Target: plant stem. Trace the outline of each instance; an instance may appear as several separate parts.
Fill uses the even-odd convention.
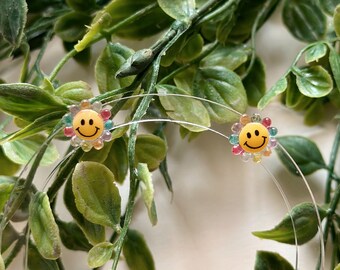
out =
[[[24,42],[20,47],[22,51],[24,54],[24,60],[21,71],[20,76],[20,82],[26,82],[27,78],[29,62],[30,62],[30,48],[27,42]]]
[[[329,164],[328,167],[328,175],[326,183],[325,198],[325,203],[329,203],[331,199],[331,189],[334,172],[335,164],[340,144],[340,124],[338,124],[337,128],[336,133],[331,151]]]
[[[62,59],[55,67],[51,73],[49,79],[52,82],[54,80],[61,69],[69,59],[70,59],[78,53],[75,49],[73,49],[65,55]]]

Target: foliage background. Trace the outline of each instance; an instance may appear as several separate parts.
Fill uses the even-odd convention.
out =
[[[142,201],[138,201],[132,226],[140,230],[144,235],[153,255],[157,269],[236,269],[250,269],[254,265],[256,249],[276,251],[294,263],[295,255],[294,247],[257,239],[249,232],[273,227],[287,211],[277,190],[270,178],[258,164],[244,163],[231,155],[228,142],[208,132],[189,143],[180,139],[176,128],[171,133],[168,159],[170,171],[174,180],[174,197],[167,191],[164,183],[158,175],[154,176],[159,223],[155,227],[151,227]],[[265,63],[267,71],[267,89],[277,81],[291,63],[302,45],[293,38],[282,25],[280,12],[276,13],[257,34],[257,47],[258,53]],[[274,103],[267,107],[263,114],[271,117],[275,126],[279,128],[280,135],[297,134],[306,136],[316,141],[326,158],[331,148],[332,138],[335,132],[335,123],[326,123],[311,128],[303,126],[303,116],[288,110],[278,103]],[[310,200],[304,185],[286,171],[275,155],[265,160],[266,164],[279,180],[292,205],[302,201]],[[95,86],[92,69],[81,67],[71,60],[58,76],[62,82],[84,80]],[[49,58],[44,59],[42,67],[48,74],[64,53],[60,41],[56,38],[48,51]],[[300,248],[300,269],[312,269],[315,265],[315,259],[318,254],[317,241],[314,245]],[[67,269],[86,269],[86,254],[63,251],[63,258]],[[323,201],[323,185],[319,179],[325,179],[325,172],[318,172],[308,178],[318,201]],[[2,65],[0,69],[8,71],[4,78],[9,82],[16,81],[18,70],[10,68],[16,66],[18,59],[8,65]],[[39,170],[41,183],[45,181],[47,168]],[[13,263],[9,269],[13,270],[22,268],[20,260]],[[227,125],[215,127],[225,133],[230,132]],[[93,59],[96,59],[101,49],[100,45],[94,50]],[[70,218],[63,209],[59,209],[62,218]],[[122,262],[117,269],[127,269]],[[148,41],[141,45],[147,47]],[[133,47],[132,43],[127,45]]]

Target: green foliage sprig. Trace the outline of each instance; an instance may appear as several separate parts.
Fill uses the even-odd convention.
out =
[[[266,92],[264,64],[256,54],[255,34],[279,5],[280,0],[157,0],[26,0],[0,0],[0,61],[14,56],[23,58],[21,72],[16,83],[7,83],[0,79],[0,111],[10,116],[0,127],[0,209],[1,213],[0,234],[0,270],[5,269],[14,259],[22,247],[27,247],[25,269],[64,269],[60,255],[61,243],[68,249],[88,252],[88,266],[97,269],[112,259],[112,269],[116,269],[120,258],[124,257],[130,269],[156,269],[151,253],[142,234],[130,228],[135,203],[139,189],[152,225],[158,223],[151,172],[159,168],[171,193],[172,183],[167,167],[166,155],[168,147],[164,123],[157,124],[153,133],[138,134],[139,121],[151,116],[182,121],[180,132],[183,138],[193,139],[213,123],[230,123],[238,117],[225,106],[243,114],[249,105],[262,109],[275,97],[280,96],[282,103],[290,109],[305,112],[305,124],[314,125],[325,119],[323,112],[331,106],[337,112],[340,107],[340,57],[338,51],[340,31],[340,0],[284,0],[282,14],[285,25],[296,38],[307,43],[287,70],[272,88]],[[92,150],[85,153],[80,149],[69,150],[50,177],[52,182],[47,191],[37,190],[34,183],[38,167],[53,163],[60,156],[52,141],[63,138],[60,133],[63,126],[62,118],[67,112],[67,106],[78,103],[84,99],[110,103],[113,117],[124,109],[129,126],[114,129],[112,133],[113,140],[105,144],[101,150]],[[337,129],[328,165],[324,160],[316,144],[301,136],[280,137],[279,141],[291,155],[304,174],[308,175],[322,169],[328,171],[324,206],[318,206],[320,218],[325,219],[323,237],[325,244],[330,234],[334,249],[332,269],[340,262],[337,238],[340,218],[336,212],[340,197],[339,179],[335,167],[340,139],[340,128]],[[318,222],[314,205],[304,203],[297,205],[273,229],[252,233],[258,237],[295,245],[294,230],[299,245],[308,243],[318,232]],[[82,65],[89,65],[91,58],[91,46],[105,39],[106,44],[96,61],[94,72],[99,92],[95,97],[87,81],[60,82],[57,78],[66,63],[72,58]],[[39,66],[53,35],[62,40],[66,53],[49,75]],[[293,269],[290,263],[275,252],[258,251],[254,269]],[[159,34],[159,39],[150,47],[137,51],[114,41],[116,37],[137,40]],[[65,184],[63,196],[65,205],[74,221],[68,222],[62,221],[55,211],[56,196]],[[125,181],[129,174],[129,196],[126,208],[122,209],[118,185]],[[283,152],[277,152],[287,169],[296,174],[295,167]],[[20,234],[11,225],[16,220],[27,221],[27,226]],[[15,122],[18,130],[9,133],[6,128],[9,121]],[[29,174],[17,173],[23,164]],[[35,58],[30,53],[35,50],[39,51]],[[338,185],[333,193],[332,184]]]

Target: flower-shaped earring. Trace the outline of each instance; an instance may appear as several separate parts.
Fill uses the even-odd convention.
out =
[[[68,108],[70,112],[63,117],[63,121],[65,125],[64,132],[65,136],[71,137],[71,145],[75,147],[79,146],[86,152],[90,151],[93,147],[98,150],[102,148],[104,144],[104,141],[111,141],[111,134],[110,130],[113,126],[113,122],[109,118],[111,117],[111,113],[109,109],[103,108],[101,102],[94,102],[93,104],[88,100],[84,100],[78,105],[73,105]]]
[[[263,118],[263,120],[259,114],[254,114],[250,117],[249,115],[245,114],[240,117],[240,121],[233,124],[232,129],[232,133],[229,138],[229,142],[233,145],[232,150],[233,155],[240,155],[245,162],[252,158],[254,162],[260,162],[263,156],[270,156],[272,151],[270,150],[277,146],[277,141],[275,137],[278,131],[276,127],[271,127],[271,119],[267,117]]]

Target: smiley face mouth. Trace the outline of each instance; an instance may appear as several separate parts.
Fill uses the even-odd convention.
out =
[[[91,137],[95,136],[100,128],[96,127],[95,126],[96,130],[92,135],[87,135],[83,134],[80,130],[80,127],[79,127],[77,128],[76,129],[76,130],[81,136],[90,138]]]
[[[266,142],[267,137],[266,136],[262,136],[263,138],[263,142],[260,146],[254,147],[247,144],[249,143],[245,142],[244,145],[252,149],[258,149],[262,147]]]

